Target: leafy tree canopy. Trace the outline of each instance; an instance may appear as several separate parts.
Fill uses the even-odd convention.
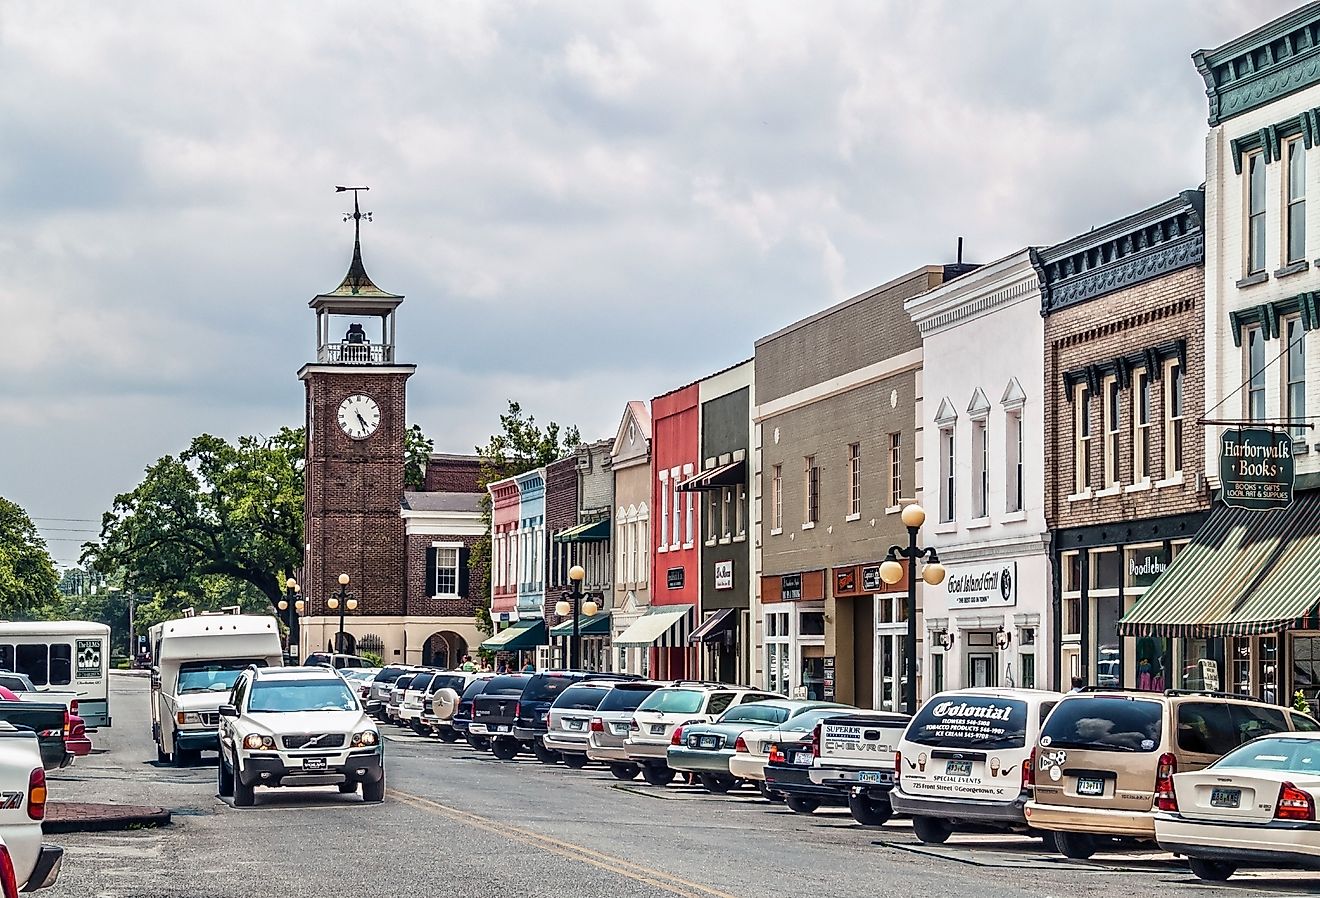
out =
[[[420,490],[424,488],[427,465],[434,448],[434,442],[424,434],[420,425],[414,424],[405,431],[404,438],[405,473],[405,488],[412,490]]]
[[[85,544],[82,561],[101,573],[126,572],[126,588],[142,593],[196,598],[213,594],[216,582],[229,584],[219,590],[241,590],[244,583],[266,597],[272,606],[280,599],[285,578],[302,563],[304,433],[301,429],[283,428],[274,437],[241,437],[235,445],[213,435],[200,435],[177,458],[166,455],[147,468],[144,480],[132,491],[116,497],[111,510],[103,515],[100,542]]]
[[[45,543],[27,513],[16,504],[0,496],[0,614],[11,617],[56,600],[58,596],[59,578]]]

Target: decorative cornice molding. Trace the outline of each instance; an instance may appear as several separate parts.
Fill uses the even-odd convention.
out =
[[[1229,311],[1232,336],[1235,346],[1241,347],[1244,327],[1259,325],[1266,341],[1279,338],[1281,334],[1281,320],[1295,314],[1299,314],[1304,331],[1320,329],[1320,292],[1305,292],[1286,299]]]
[[[1034,248],[1026,247],[1000,259],[963,274],[906,301],[903,307],[924,338],[937,331],[1018,301],[1039,290],[1039,279],[1033,262]]]
[[[918,322],[919,331],[924,336],[947,327],[967,318],[981,314],[1011,303],[1026,294],[1039,290],[1039,280],[1034,274],[1028,278],[954,307]]]
[[[1191,55],[1195,65],[1205,82],[1209,106],[1208,122],[1212,127],[1247,111],[1267,104],[1320,81],[1320,3],[1312,2],[1213,50],[1200,50]]]
[[[1064,372],[1062,377],[1065,390],[1065,398],[1070,403],[1074,401],[1075,385],[1086,383],[1093,395],[1098,395],[1100,385],[1106,377],[1114,376],[1121,390],[1131,388],[1133,371],[1144,368],[1152,382],[1161,381],[1165,361],[1175,358],[1186,371],[1186,340],[1178,339],[1152,346],[1148,346],[1121,356]]]

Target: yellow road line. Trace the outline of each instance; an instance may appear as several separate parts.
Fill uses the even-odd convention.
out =
[[[593,849],[456,808],[425,798],[391,789],[389,795],[404,803],[498,835],[518,841],[567,859],[585,863],[611,873],[632,879],[685,898],[737,898],[731,894],[677,877],[669,873],[599,852]]]

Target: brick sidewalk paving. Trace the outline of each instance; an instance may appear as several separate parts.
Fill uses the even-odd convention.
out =
[[[171,821],[170,812],[163,807],[96,803],[53,801],[47,803],[43,832],[47,834],[57,833],[88,832],[132,829],[168,825]]]

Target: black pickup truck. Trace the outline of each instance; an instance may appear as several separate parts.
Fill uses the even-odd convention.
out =
[[[0,701],[0,720],[6,721],[19,729],[30,730],[36,733],[44,768],[50,770],[65,767],[72,761],[72,755],[68,753],[65,743],[65,727],[67,720],[67,707],[61,703],[45,703],[22,701]]]
[[[469,743],[475,739],[489,739],[492,752],[498,757],[506,760],[515,756],[520,748],[512,735],[518,712],[518,704],[526,686],[533,676],[529,674],[498,675],[489,681],[484,690],[473,699],[472,719],[468,729]]]

